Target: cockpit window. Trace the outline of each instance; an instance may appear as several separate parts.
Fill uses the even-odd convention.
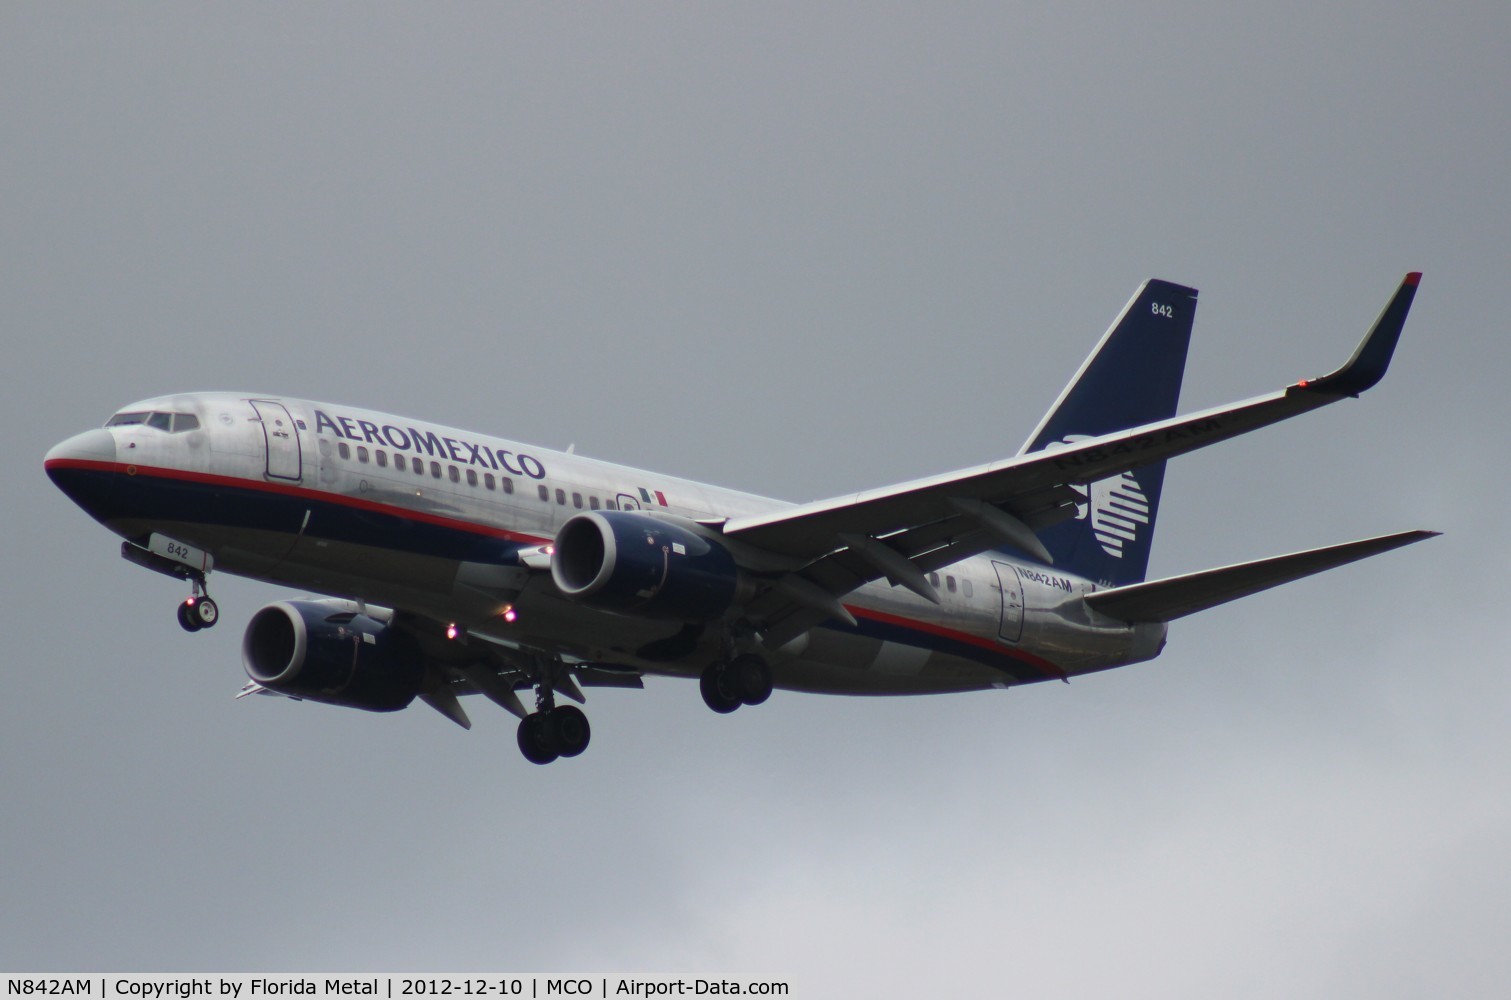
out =
[[[129,411],[116,414],[107,422],[106,427],[112,427],[145,424],[156,429],[171,433],[178,433],[198,429],[201,423],[194,414],[159,411]]]

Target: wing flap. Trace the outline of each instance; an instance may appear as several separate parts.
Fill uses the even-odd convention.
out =
[[[1350,542],[1087,594],[1085,604],[1106,616],[1128,622],[1167,622],[1302,578],[1439,535],[1434,531],[1415,530]]]
[[[571,668],[579,684],[584,687],[599,688],[644,689],[641,671],[616,665],[582,663],[574,664]]]

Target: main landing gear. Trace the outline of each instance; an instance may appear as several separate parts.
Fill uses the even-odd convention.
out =
[[[576,706],[566,705],[532,713],[521,720],[517,733],[518,745],[525,758],[533,764],[547,764],[561,757],[570,758],[581,754],[590,742],[591,730],[587,717]]]
[[[743,705],[758,705],[767,700],[772,692],[773,684],[770,668],[759,655],[745,653],[726,660],[718,660],[708,666],[700,677],[700,691],[705,702],[712,710],[721,714],[731,713]]]
[[[585,714],[573,705],[556,706],[554,694],[554,664],[545,663],[540,666],[536,695],[537,710],[521,719],[517,732],[517,742],[522,754],[529,762],[542,765],[550,763],[559,758],[572,758],[584,752],[591,738],[591,727]]]

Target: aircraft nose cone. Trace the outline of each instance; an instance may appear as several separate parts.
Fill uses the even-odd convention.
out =
[[[114,464],[116,460],[116,443],[110,432],[103,429],[94,429],[74,436],[56,445],[47,452],[44,461],[45,470],[56,486],[82,507],[92,511],[103,497],[114,474]]]
[[[44,464],[50,474],[57,468],[92,463],[114,463],[116,458],[116,446],[114,436],[105,429],[97,428],[75,435],[56,445],[46,453]]]

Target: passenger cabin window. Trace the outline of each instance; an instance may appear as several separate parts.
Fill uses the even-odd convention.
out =
[[[368,449],[364,446],[359,445],[356,450],[358,461],[362,463],[367,463],[369,460],[369,454]]]
[[[436,479],[442,478],[442,473],[440,463],[433,461],[430,464],[430,469],[432,477]]]
[[[575,492],[572,494],[573,504],[575,508],[580,509],[583,507],[583,498],[581,492]]]
[[[616,499],[607,499],[605,502],[606,509],[611,510],[618,510],[618,504]]]
[[[559,488],[555,490],[556,502],[560,505],[566,505],[566,500],[565,491]]]
[[[466,472],[466,476],[467,484],[472,487],[476,487],[478,484],[478,476],[475,470],[469,468]]]
[[[590,508],[594,510],[600,509],[600,501],[598,497],[594,496],[589,497]]]
[[[503,490],[507,494],[512,494],[514,491],[514,485],[512,479],[508,477],[501,477],[500,476]]]
[[[405,471],[406,467],[406,456],[396,453],[394,457],[394,468],[399,471]]]
[[[549,502],[549,493],[548,488],[544,485],[538,485],[538,495],[540,500],[544,502]]]
[[[961,583],[962,590],[965,597],[970,598],[973,596],[973,586],[971,580],[967,578],[962,578]]]
[[[448,477],[451,482],[456,483],[460,481],[460,472],[457,466],[451,464],[448,468]]]
[[[340,458],[344,460],[350,459],[351,453],[349,445],[343,441],[338,444],[338,453]]]
[[[386,468],[388,464],[387,454],[384,450],[378,449],[375,454],[376,460],[376,464],[381,468]]]
[[[496,489],[495,479],[494,475],[490,472],[484,474],[484,482],[486,489],[491,491]]]
[[[957,590],[957,583],[955,577],[952,575],[946,575],[946,585],[948,593],[955,593]]]

